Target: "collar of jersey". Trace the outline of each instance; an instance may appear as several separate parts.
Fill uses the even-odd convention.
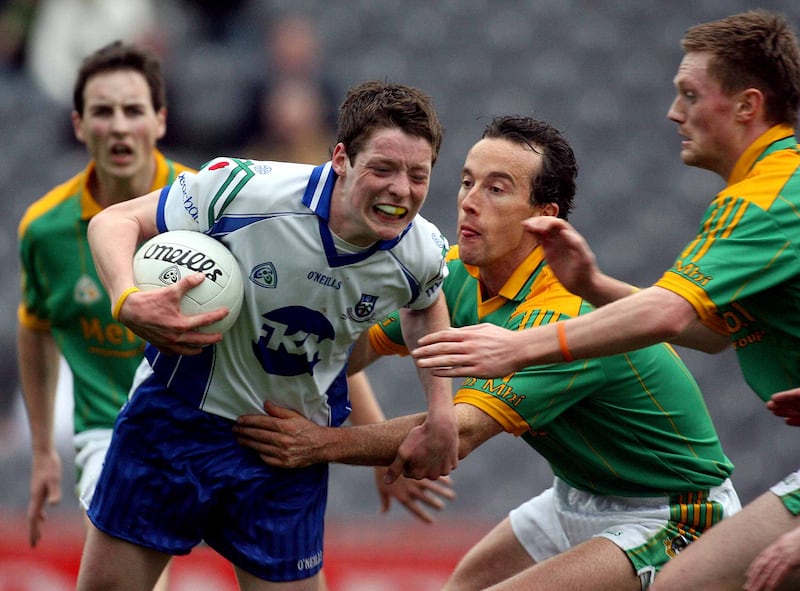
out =
[[[758,161],[769,153],[778,149],[784,149],[797,146],[797,142],[794,136],[794,131],[791,126],[784,124],[780,124],[772,127],[754,141],[744,152],[738,160],[728,180],[728,185],[732,185],[744,179],[751,169]]]
[[[89,163],[84,171],[81,181],[81,219],[86,220],[90,219],[102,210],[102,207],[99,205],[89,189],[89,180],[94,173],[96,166],[96,162],[93,158]],[[174,180],[175,175],[164,156],[159,150],[155,149],[154,154],[156,161],[156,169],[154,179],[149,191],[153,191],[170,183]]]
[[[411,228],[410,223],[399,236],[391,240],[384,240],[374,243],[370,248],[358,253],[339,253],[336,248],[333,237],[328,225],[332,195],[337,176],[331,167],[331,161],[314,168],[301,201],[318,216],[320,235],[329,265],[333,267],[343,266],[356,263],[367,258],[379,250],[388,250],[394,247]]]

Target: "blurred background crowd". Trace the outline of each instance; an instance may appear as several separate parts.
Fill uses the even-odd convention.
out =
[[[683,166],[679,158],[679,137],[665,115],[673,95],[672,78],[681,55],[679,39],[688,26],[755,7],[779,10],[800,28],[800,4],[796,0],[663,2],[658,0],[423,0],[347,0],[3,0],[0,4],[0,194],[4,211],[0,233],[1,307],[6,320],[0,324],[0,510],[24,513],[28,497],[29,441],[16,370],[15,313],[18,300],[17,223],[28,204],[85,166],[86,150],[73,138],[69,120],[72,85],[80,61],[89,52],[116,38],[142,42],[156,49],[163,60],[168,86],[168,132],[160,147],[172,158],[196,167],[216,155],[319,163],[326,160],[333,142],[336,109],[348,87],[370,78],[417,85],[433,97],[447,132],[423,213],[455,241],[455,200],[463,158],[492,114],[521,114],[547,120],[563,131],[576,151],[580,169],[574,224],[587,236],[605,270],[639,286],[654,282],[693,233],[704,207],[722,185],[716,175]],[[734,480],[745,503],[798,466],[800,431],[763,411],[743,381],[731,351],[715,356],[680,350],[704,390],[726,451],[736,465]],[[453,476],[458,496],[441,517],[467,521],[497,521],[511,508],[550,485],[552,472],[521,442],[506,436],[494,438],[464,461]],[[369,469],[334,466],[328,512],[336,519],[411,519],[399,510],[377,518],[377,499]],[[387,415],[418,411],[425,404],[409,359],[384,359],[369,371]],[[69,390],[61,390],[59,438],[66,471],[71,470]],[[59,512],[78,514],[77,500],[66,489]]]

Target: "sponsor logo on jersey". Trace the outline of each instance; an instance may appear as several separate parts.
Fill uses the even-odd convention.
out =
[[[684,263],[680,260],[675,263],[675,270],[697,284],[704,287],[714,278],[711,276],[704,275],[698,266],[694,263],[682,264]]]
[[[378,296],[371,295],[362,293],[359,302],[353,307],[347,309],[347,314],[350,319],[356,322],[365,322],[372,321],[375,305],[378,299]]]
[[[313,375],[315,366],[321,358],[329,356],[334,345],[335,331],[330,321],[320,312],[301,306],[289,306],[270,311],[262,315],[264,321],[261,327],[262,334],[257,341],[252,343],[253,352],[267,373],[275,375],[290,376],[306,374]]]
[[[335,278],[316,271],[310,271],[307,275],[307,279],[315,282],[326,287],[331,287],[337,290],[341,289],[342,281]]]
[[[230,162],[226,161],[220,161],[210,166],[208,169],[212,171],[224,168],[230,165]]]
[[[89,305],[98,302],[102,296],[102,292],[97,284],[92,278],[87,275],[82,275],[75,284],[73,295],[75,302],[85,305]]]
[[[195,204],[192,196],[189,192],[186,183],[186,177],[182,174],[178,176],[178,180],[181,190],[183,207],[187,213],[191,216],[194,221],[198,221],[199,215],[199,209]]]
[[[252,269],[249,275],[249,279],[258,286],[266,288],[276,288],[278,284],[278,278],[276,268],[272,262],[266,262],[258,265]]]

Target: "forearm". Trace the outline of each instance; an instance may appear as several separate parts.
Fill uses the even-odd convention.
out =
[[[423,423],[425,419],[425,413],[405,416],[378,423],[351,427],[325,428],[321,443],[318,448],[320,455],[318,461],[370,466],[389,465],[394,460],[400,445],[411,429]]]
[[[568,357],[576,359],[592,358],[622,353],[672,339],[683,332],[696,316],[690,304],[678,295],[657,287],[651,287],[611,303],[591,313],[568,320],[563,323],[564,338],[559,338],[557,323],[545,327],[513,333],[513,338],[517,340],[513,348],[520,359],[519,367],[564,361]]]
[[[598,308],[628,296],[637,291],[637,288],[625,282],[601,273],[599,273],[594,276],[593,282],[585,287],[583,293],[576,294],[593,305]]]
[[[55,395],[57,386],[59,367],[59,352],[56,344],[49,332],[35,331],[21,325],[18,328],[17,340],[18,364],[22,391],[31,434],[31,443],[34,453],[50,453],[54,447],[54,427]]]
[[[348,378],[349,393],[352,409],[350,416],[350,423],[355,426],[377,423],[385,420],[385,416],[378,402],[367,376],[364,372],[358,372]]]
[[[141,241],[155,235],[157,231],[155,224],[155,209],[157,205],[158,191],[145,196],[110,206],[93,217],[88,227],[88,238],[93,259],[101,281],[109,293],[112,305],[123,291],[134,285],[132,260],[134,252]]]
[[[449,315],[444,297],[440,295],[436,303],[426,310],[421,311],[401,310],[401,323],[404,340],[410,348],[415,346],[421,336],[450,327]],[[455,422],[455,418],[452,402],[452,380],[436,376],[429,370],[417,367],[417,372],[427,398],[429,420]]]

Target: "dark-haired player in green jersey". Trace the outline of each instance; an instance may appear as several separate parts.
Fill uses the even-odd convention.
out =
[[[455,397],[462,457],[493,436],[505,431],[520,437],[549,461],[556,477],[551,488],[515,509],[464,557],[444,589],[524,589],[645,590],[660,567],[711,525],[738,510],[740,504],[728,478],[733,467],[723,452],[697,384],[672,348],[663,344],[624,354],[584,362],[558,363],[487,379],[465,378]],[[467,154],[458,195],[458,247],[450,252],[444,289],[453,326],[470,326],[482,321],[515,330],[554,322],[586,312],[592,308],[558,283],[534,237],[523,230],[521,222],[529,216],[557,215],[566,219],[572,207],[577,169],[570,145],[553,126],[526,117],[498,117],[489,123],[482,137]],[[405,433],[422,418],[414,415],[371,426],[337,430],[314,427],[288,410],[269,406],[270,417],[242,416],[237,427],[242,441],[260,452],[265,462],[289,467],[322,461],[368,464],[390,462]],[[354,362],[385,354],[406,352],[395,316],[371,328],[369,349],[354,352]]]
[[[85,169],[29,206],[19,225],[19,247],[22,291],[18,314],[18,351],[20,375],[30,428],[33,457],[28,515],[30,543],[36,545],[42,534],[46,505],[60,501],[61,462],[53,440],[56,387],[61,354],[72,373],[74,443],[78,479],[76,489],[83,508],[88,507],[110,441],[113,424],[128,395],[129,388],[144,351],[144,341],[111,317],[109,299],[96,273],[86,236],[89,220],[103,208],[170,183],[187,167],[164,157],[155,145],[166,131],[165,85],[159,59],[144,47],[114,42],[87,56],[78,72],[74,90],[73,128],[77,139],[85,145],[91,158]],[[157,588],[166,588],[164,578]]]

